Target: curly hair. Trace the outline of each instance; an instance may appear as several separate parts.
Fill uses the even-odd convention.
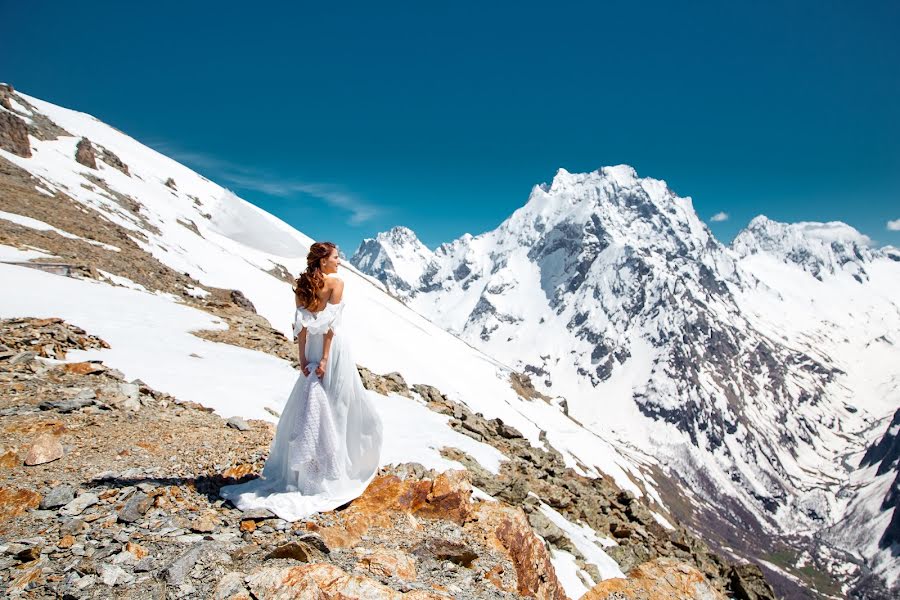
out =
[[[325,276],[321,269],[320,261],[329,257],[332,251],[337,247],[334,243],[325,241],[312,244],[307,257],[307,269],[297,279],[294,291],[300,306],[310,310],[318,303],[318,295],[325,285]]]

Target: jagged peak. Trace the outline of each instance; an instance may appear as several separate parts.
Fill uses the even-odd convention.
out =
[[[773,220],[764,215],[758,215],[748,225],[745,229],[738,234],[733,245],[737,247],[749,241],[750,236],[760,240],[768,239],[773,241],[789,239],[795,243],[813,243],[817,242],[829,244],[836,242],[847,244],[853,244],[860,247],[871,248],[873,242],[870,238],[853,227],[841,221],[819,222],[804,221],[793,223],[786,223]]]
[[[822,273],[834,274],[842,271],[847,272],[860,281],[868,277],[863,266],[881,253],[873,249],[871,239],[853,227],[841,221],[784,223],[770,219],[764,215],[758,215],[735,238],[731,246],[733,251],[741,257],[763,253],[768,254],[789,263],[794,263],[821,280]]]
[[[376,240],[380,242],[387,242],[393,244],[422,244],[413,230],[405,226],[397,225],[388,230],[380,232],[376,235]]]

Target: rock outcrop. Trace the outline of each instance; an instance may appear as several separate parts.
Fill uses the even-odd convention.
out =
[[[696,569],[673,559],[661,558],[640,565],[628,573],[628,579],[615,578],[600,583],[583,596],[582,600],[723,600],[725,596],[711,586],[703,574]]]
[[[19,156],[27,158],[31,156],[31,150],[28,138],[28,128],[24,120],[15,114],[9,111],[0,110],[0,149],[8,151]]]
[[[96,153],[89,139],[82,137],[76,147],[76,153],[75,160],[80,164],[92,169],[97,170],[96,157]]]

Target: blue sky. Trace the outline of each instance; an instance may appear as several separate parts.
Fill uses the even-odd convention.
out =
[[[557,168],[583,172],[608,164],[631,163],[641,175],[665,179],[678,194],[691,196],[702,219],[724,211],[730,218],[709,224],[726,243],[757,213],[779,220],[844,220],[879,242],[900,245],[900,231],[889,231],[886,223],[900,216],[900,2],[890,1],[499,3],[388,2],[384,3],[72,2],[0,0],[0,78],[25,92],[84,111],[177,158],[318,239],[333,239],[350,255],[361,239],[399,223],[411,227],[431,247],[467,232],[476,234],[494,227],[525,201],[532,186],[551,179]]]

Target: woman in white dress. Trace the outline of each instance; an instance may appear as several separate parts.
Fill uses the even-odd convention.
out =
[[[349,347],[346,330],[341,325],[344,283],[335,275],[340,264],[337,248],[331,242],[317,242],[311,246],[307,258],[307,269],[295,282],[296,313],[294,331],[298,344],[302,371],[283,410],[261,477],[243,484],[224,486],[219,493],[243,511],[265,507],[286,521],[293,521],[336,508],[359,496],[377,472],[382,441],[382,424],[368,398]]]

